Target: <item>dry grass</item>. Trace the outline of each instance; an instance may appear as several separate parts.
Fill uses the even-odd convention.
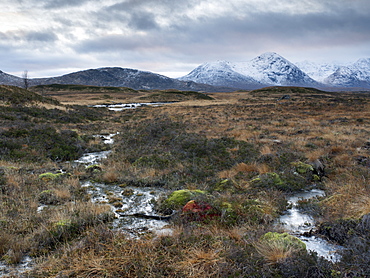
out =
[[[214,249],[209,250],[189,249],[185,255],[186,256],[186,260],[181,261],[176,264],[176,268],[186,275],[186,277],[219,277],[220,269],[220,265],[226,260],[220,256],[220,251],[222,250]]]
[[[275,241],[261,243],[261,242],[255,244],[255,247],[258,253],[270,264],[276,264],[284,261],[288,258],[292,256],[297,250],[292,246],[287,245],[284,241],[279,240],[275,240]]]
[[[60,164],[51,162],[40,165],[0,160],[0,167],[5,170],[6,186],[0,188],[0,256],[7,255],[8,262],[16,262],[31,249],[44,262],[37,265],[33,277],[221,277],[248,277],[247,268],[257,272],[262,257],[273,266],[292,256],[297,251],[278,242],[272,244],[256,243],[260,235],[272,228],[271,223],[278,211],[277,199],[282,199],[282,193],[268,189],[256,191],[252,201],[256,200],[255,209],[266,218],[258,218],[262,223],[249,223],[227,227],[220,225],[211,227],[204,223],[188,223],[177,226],[171,236],[155,236],[150,234],[140,239],[131,239],[122,233],[110,231],[102,219],[108,212],[110,208],[85,202],[79,179],[86,174],[84,168],[68,168],[71,176],[58,181],[41,181],[37,179],[38,174],[59,168]],[[180,102],[160,107],[125,111],[113,115],[114,122],[108,119],[95,123],[93,130],[89,123],[76,125],[69,123],[68,128],[77,128],[80,134],[94,134],[102,130],[124,130],[129,126],[139,126],[142,120],[154,120],[166,117],[185,124],[188,133],[197,133],[209,139],[227,137],[253,144],[258,151],[258,157],[251,161],[246,157],[225,169],[218,169],[212,179],[199,181],[195,180],[183,182],[188,189],[211,188],[218,179],[230,179],[232,190],[226,192],[218,191],[215,195],[219,200],[235,204],[245,204],[246,194],[237,195],[235,191],[248,191],[250,178],[281,169],[291,171],[286,165],[299,160],[306,163],[320,159],[326,167],[327,177],[323,177],[322,184],[328,194],[320,203],[325,219],[358,218],[370,212],[370,176],[368,166],[359,164],[357,156],[370,157],[369,149],[364,147],[370,135],[370,103],[367,96],[341,95],[340,99],[329,94],[330,99],[312,98],[308,95],[292,95],[292,101],[277,102],[278,95],[262,95],[246,92],[211,94],[214,100]],[[119,153],[120,158],[115,161],[111,158],[101,164],[103,169],[101,180],[110,183],[117,183],[123,180],[157,180],[163,178],[181,176],[185,171],[185,163],[180,162],[170,169],[135,166],[124,158],[126,153]],[[122,102],[133,102],[146,93],[105,96],[93,94],[76,94],[71,92],[56,97],[64,103],[93,104],[109,101]],[[39,192],[52,189],[57,198],[64,201],[53,207],[37,213]],[[65,234],[58,238],[52,235],[57,224],[70,223],[78,224],[78,233],[61,229]],[[101,143],[97,140],[90,142],[90,147]],[[227,151],[234,154],[240,149],[236,148]],[[253,215],[249,211],[243,215],[247,218]],[[243,206],[235,206],[241,211]],[[227,269],[231,274],[223,274]],[[256,277],[264,277],[260,272]]]
[[[109,183],[113,183],[118,182],[119,175],[116,170],[112,169],[109,170],[105,172],[104,173],[102,177],[103,182]]]
[[[341,173],[342,178],[327,182],[326,185],[331,194],[328,198],[323,200],[322,204],[329,214],[330,217],[335,219],[342,218],[348,219],[349,218],[358,218],[366,214],[370,213],[370,198],[369,177],[361,176],[354,177],[348,170],[343,170]],[[347,177],[345,180],[342,176]]]

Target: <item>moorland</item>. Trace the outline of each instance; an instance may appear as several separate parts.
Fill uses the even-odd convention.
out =
[[[45,85],[24,89],[11,86],[0,86],[0,253],[1,263],[7,265],[2,277],[370,277],[370,93],[325,92],[316,89],[295,87],[271,87],[256,90],[206,94],[171,90],[163,91],[138,91],[126,88],[60,85]],[[87,190],[81,183],[87,180],[121,186],[123,190],[133,187],[161,187],[168,193],[152,201],[158,215],[172,216],[168,223],[171,233],[159,234],[149,230],[135,237],[110,227],[115,217],[110,202],[92,202]],[[275,220],[288,209],[286,198],[292,194],[313,188],[325,190],[325,196],[300,201],[300,210],[316,218],[317,224],[311,233],[345,247],[340,252],[341,259],[335,262],[327,260],[308,250],[302,242],[275,225]],[[89,106],[97,104],[168,101],[161,107],[147,106],[118,112]],[[84,153],[111,150],[109,156],[93,167],[71,164]],[[32,259],[32,266],[21,273],[15,268],[27,256]],[[113,145],[106,145],[98,135],[116,133]],[[117,209],[124,198],[113,200]]]

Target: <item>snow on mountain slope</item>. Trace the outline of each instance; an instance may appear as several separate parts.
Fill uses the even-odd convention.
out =
[[[327,63],[318,63],[307,61],[301,61],[303,62],[298,62],[294,64],[299,67],[299,68],[313,79],[319,82],[323,82],[325,78],[326,78],[335,72],[341,65],[336,64],[332,63],[333,64]]]
[[[274,85],[281,85],[304,86],[318,86],[319,84],[314,80],[302,71],[296,66],[281,56],[277,54],[272,52],[268,52],[261,55],[247,62],[242,62],[236,63],[231,67],[237,72],[249,76],[257,80],[262,83]]]
[[[220,86],[231,86],[241,88],[262,87],[272,85],[309,86],[319,86],[319,83],[314,80],[289,61],[275,53],[265,53],[250,61],[244,62],[234,62],[220,61],[212,63],[206,63],[198,67],[187,75],[179,79],[182,80],[190,80],[196,82]]]
[[[234,71],[231,67],[231,63],[226,61],[218,61],[211,63],[206,63],[199,66],[192,71],[187,75],[183,77],[179,78],[179,80],[188,81],[193,81],[198,83],[209,84],[215,86],[224,86],[236,88],[258,88],[264,85],[248,76],[243,75]]]
[[[352,65],[349,67],[354,71],[356,71],[356,74],[359,79],[368,82],[370,86],[370,58],[363,58],[365,59],[360,59],[357,61]]]
[[[357,87],[370,88],[370,58],[365,59],[361,59],[354,63],[347,66],[343,66],[338,68],[335,72],[323,80],[324,84],[329,84],[334,86],[353,87]]]

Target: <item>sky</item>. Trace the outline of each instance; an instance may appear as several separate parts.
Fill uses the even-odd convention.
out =
[[[265,52],[275,52],[292,62],[304,61],[348,63],[363,58],[370,58],[370,0],[103,0],[0,0],[0,71],[20,76],[27,69],[29,78],[55,76],[90,68],[111,67],[131,68],[159,73],[171,77],[183,76],[202,63],[223,60],[234,62],[248,61]]]

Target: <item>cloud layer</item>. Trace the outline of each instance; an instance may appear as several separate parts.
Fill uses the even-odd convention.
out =
[[[44,76],[70,72],[72,70],[109,66],[137,68],[162,73],[175,72],[184,73],[189,71],[199,64],[207,61],[222,60],[242,61],[251,59],[265,51],[275,51],[292,61],[328,59],[342,61],[348,61],[370,56],[370,0],[304,0],[300,1],[282,0],[230,0],[226,2],[222,0],[108,0],[104,1],[92,0],[3,0],[0,4],[0,70],[15,73],[27,69],[31,75]]]

